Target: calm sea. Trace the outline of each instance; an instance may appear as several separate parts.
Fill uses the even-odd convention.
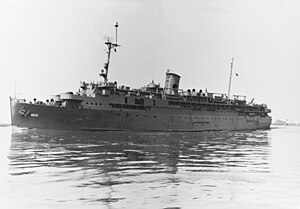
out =
[[[186,133],[136,132],[77,132],[13,129],[9,127],[0,129],[0,199],[1,208],[23,209],[48,208],[79,209],[105,208],[109,209],[128,208],[140,208],[177,209],[182,208],[237,209],[264,209],[269,208],[300,209],[300,127],[274,127],[270,130]]]

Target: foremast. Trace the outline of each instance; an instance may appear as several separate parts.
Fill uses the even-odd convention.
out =
[[[117,31],[119,24],[118,26],[118,22],[117,21],[115,25],[116,33],[116,42],[114,43],[109,39],[111,38],[107,38],[107,41],[104,43],[106,44],[108,49],[107,54],[107,61],[104,65],[103,69],[101,70],[100,77],[101,75],[104,79],[104,81],[105,85],[108,81],[108,73],[110,61],[111,54],[112,48],[116,53],[116,48],[120,46],[119,44],[118,46],[117,39]]]

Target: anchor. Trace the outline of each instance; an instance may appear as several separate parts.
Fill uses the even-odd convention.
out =
[[[18,113],[25,117],[27,117],[27,116],[30,112],[30,110],[27,110],[23,107],[25,106],[22,106]]]

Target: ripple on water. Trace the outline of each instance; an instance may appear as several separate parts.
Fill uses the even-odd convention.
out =
[[[266,187],[272,187],[272,165],[270,164],[272,156],[272,148],[270,140],[270,131],[212,132],[191,133],[133,132],[75,132],[30,130],[29,131],[13,133],[8,156],[9,160],[9,173],[12,181],[21,182],[31,196],[38,195],[43,200],[46,208],[55,202],[68,204],[70,208],[80,204],[85,208],[92,208],[98,204],[104,205],[108,208],[147,208],[191,208],[198,206],[213,205],[212,208],[220,208],[211,202],[215,202],[226,205],[251,200],[261,203],[267,202],[269,204]],[[23,188],[14,196],[22,200],[22,192],[26,193]],[[32,204],[27,200],[23,200],[28,205]],[[267,198],[261,198],[259,194]],[[15,189],[20,185],[16,184]]]

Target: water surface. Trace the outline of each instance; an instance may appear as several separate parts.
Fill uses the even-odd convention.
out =
[[[6,128],[0,128],[1,139],[0,146],[1,169],[0,192],[1,201],[6,208],[73,208],[174,208],[245,208],[294,208],[299,209],[300,193],[300,128],[294,127],[277,127],[270,130],[258,131],[236,131],[185,133],[145,132],[78,132],[35,130],[25,130]]]

